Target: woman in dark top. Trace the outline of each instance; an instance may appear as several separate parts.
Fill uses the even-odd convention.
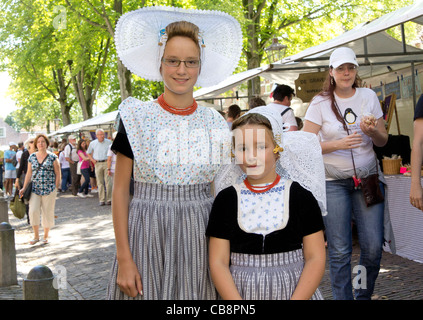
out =
[[[23,185],[24,183],[27,170],[28,166],[28,159],[30,155],[36,151],[34,143],[34,138],[29,138],[24,144],[25,149],[22,154],[19,167],[17,171],[17,177],[15,183],[15,188],[19,190]],[[29,205],[27,200],[25,200],[27,218],[28,224],[30,224],[29,211]]]

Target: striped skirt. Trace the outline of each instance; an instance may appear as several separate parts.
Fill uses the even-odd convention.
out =
[[[289,300],[294,292],[302,272],[304,264],[303,253],[301,249],[293,251],[273,254],[256,255],[237,253],[232,253],[230,270],[236,286],[241,296],[245,300]],[[323,298],[318,288],[311,298],[313,300],[322,300]]]
[[[213,200],[209,184],[186,185],[182,186],[141,183],[135,183],[135,190],[133,199],[130,204],[129,217],[129,243],[132,254],[141,276],[143,288],[143,296],[138,295],[135,299],[155,300],[216,299],[217,294],[212,282],[208,262],[207,239],[205,233]],[[132,299],[121,292],[116,282],[117,277],[118,265],[115,258],[112,266],[111,275],[107,291],[107,299]]]

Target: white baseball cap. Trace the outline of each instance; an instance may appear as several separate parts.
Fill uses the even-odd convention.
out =
[[[348,63],[354,64],[358,67],[359,65],[355,54],[353,50],[347,47],[341,47],[334,50],[331,55],[330,58],[329,66],[336,68],[343,64]]]

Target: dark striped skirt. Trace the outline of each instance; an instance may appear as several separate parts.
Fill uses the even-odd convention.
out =
[[[237,253],[232,253],[230,270],[236,286],[241,296],[245,300],[289,300],[294,292],[302,272],[304,264],[303,253],[301,249],[293,251],[273,254],[256,255]],[[315,300],[322,300],[323,298],[318,288],[310,299]]]
[[[129,208],[129,242],[132,255],[140,273],[143,287],[143,296],[138,295],[135,299],[155,300],[216,299],[216,291],[212,283],[208,262],[207,238],[205,233],[213,200],[210,190],[210,184],[185,185],[181,186],[143,183],[135,183],[135,189],[134,196]],[[116,282],[118,267],[116,258],[112,264],[111,276],[107,291],[107,299],[132,299],[121,292]]]

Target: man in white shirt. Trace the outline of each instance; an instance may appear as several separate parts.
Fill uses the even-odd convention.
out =
[[[69,143],[66,146],[63,152],[64,152],[65,159],[69,164],[71,178],[72,194],[76,197],[80,186],[80,177],[77,173],[77,166],[79,161],[79,157],[77,153],[77,147],[76,138],[74,135],[70,135],[68,138]]]
[[[88,156],[95,166],[95,172],[98,186],[99,196],[99,205],[102,206],[106,204],[109,205],[111,204],[112,189],[112,179],[108,174],[108,170],[107,163],[109,146],[112,144],[111,140],[105,138],[105,132],[101,129],[96,129],[96,137],[97,139],[91,142],[87,151]]]
[[[19,142],[18,145],[18,149],[16,153],[16,159],[17,161],[16,170],[18,170],[20,166],[20,160],[22,156],[24,150],[24,146],[23,142]]]
[[[290,107],[292,98],[295,96],[294,89],[287,85],[281,85],[277,84],[275,88],[271,94],[275,102],[266,105],[274,109],[280,113],[283,121],[284,128],[289,128],[288,132],[289,131],[297,131],[298,127],[297,126],[297,122],[293,111]]]

